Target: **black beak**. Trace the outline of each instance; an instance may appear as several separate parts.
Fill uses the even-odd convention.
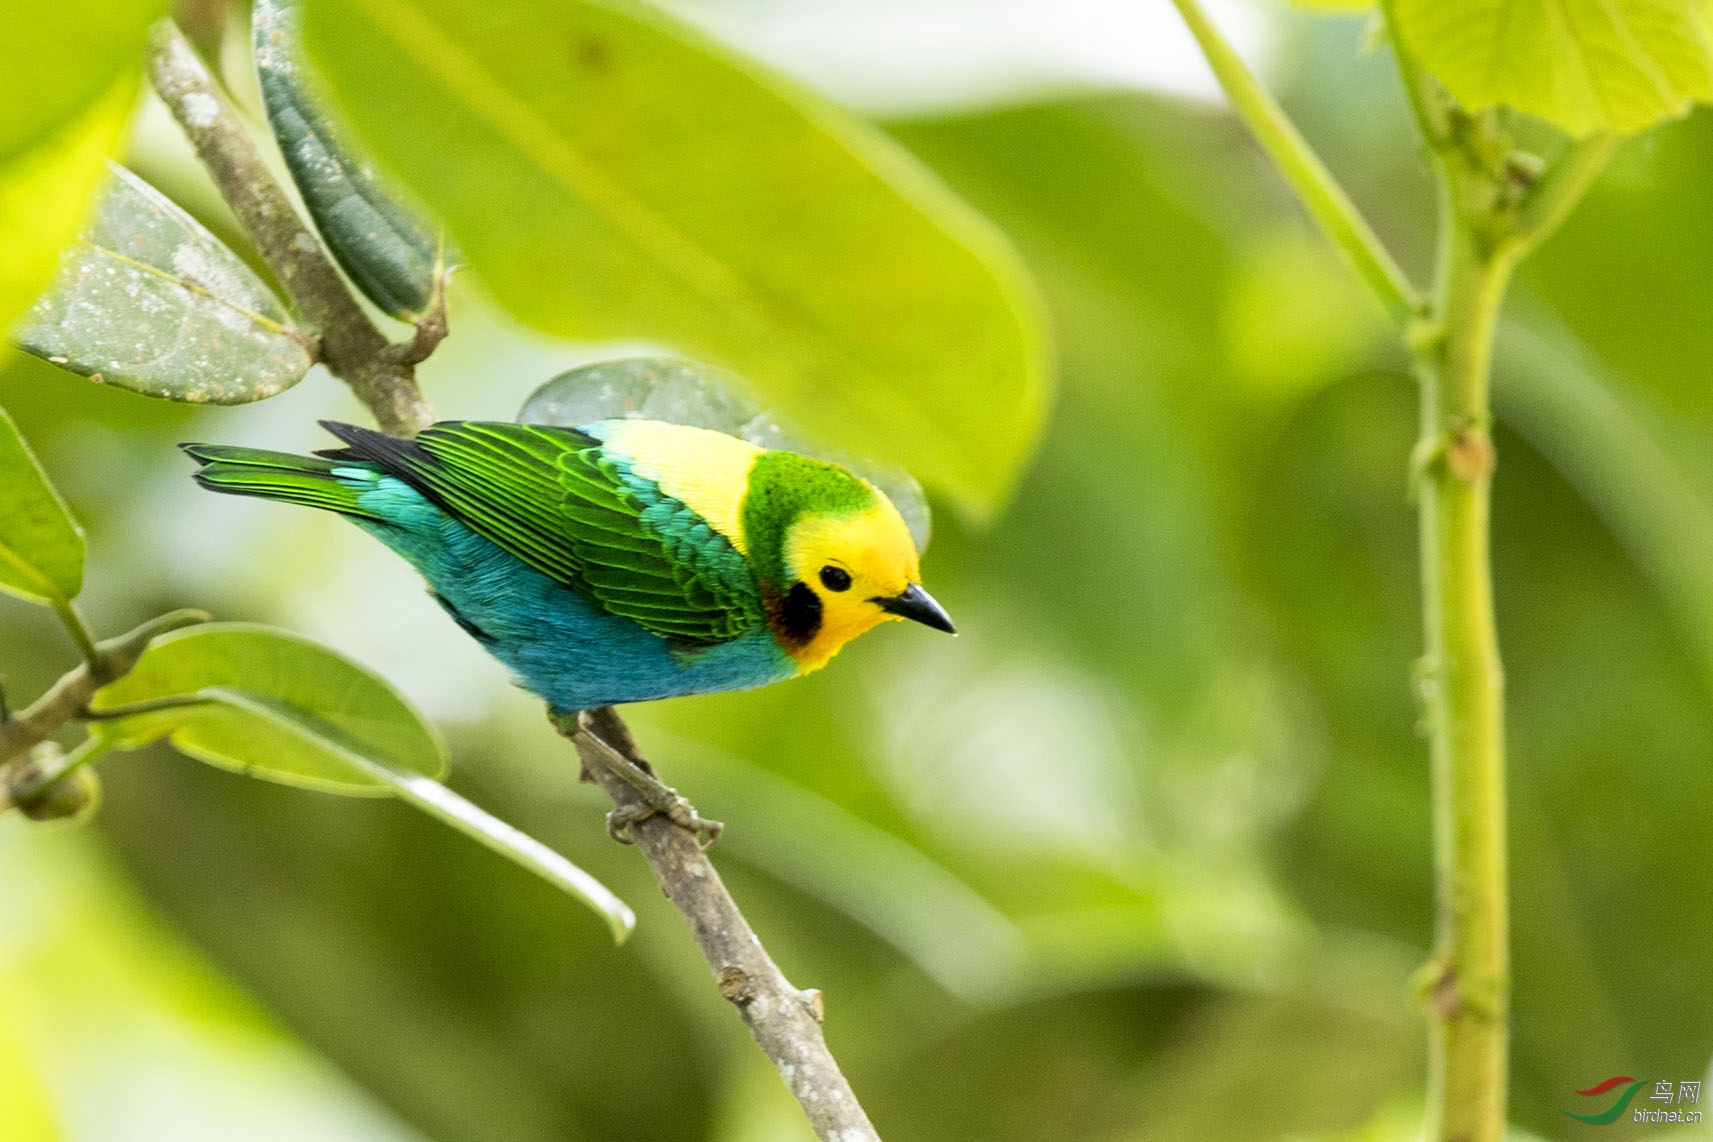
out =
[[[923,624],[929,627],[956,635],[956,629],[949,616],[941,605],[918,584],[912,583],[898,596],[874,598],[870,600],[888,612]]]

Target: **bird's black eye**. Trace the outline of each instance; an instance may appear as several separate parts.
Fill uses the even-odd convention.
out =
[[[819,576],[822,583],[829,591],[842,592],[848,590],[852,585],[851,577],[848,572],[838,566],[826,565],[820,571]]]

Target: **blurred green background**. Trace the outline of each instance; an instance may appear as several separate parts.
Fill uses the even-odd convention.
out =
[[[1385,1139],[1419,1137],[1425,1039],[1410,983],[1432,936],[1426,756],[1409,679],[1421,636],[1406,463],[1415,432],[1414,389],[1374,310],[1228,115],[1190,95],[1124,90],[1097,75],[1017,83],[945,103],[882,97],[913,82],[903,67],[865,76],[888,129],[1016,242],[1045,294],[1055,326],[1061,394],[1038,459],[998,523],[977,531],[943,510],[924,573],[961,626],[956,642],[893,626],[855,644],[825,673],[756,693],[661,703],[626,714],[666,777],[729,827],[714,859],[786,974],[827,994],[829,1041],[886,1139]],[[635,854],[605,841],[597,796],[527,696],[441,616],[404,564],[335,518],[197,493],[175,440],[320,448],[316,417],[362,418],[356,403],[320,371],[283,397],[236,409],[189,409],[106,390],[15,354],[0,367],[0,395],[89,530],[88,611],[110,633],[176,605],[281,625],[326,641],[389,677],[440,723],[454,748],[453,786],[585,865],[639,909],[637,937],[615,950],[599,920],[510,865],[396,803],[341,800],[248,781],[158,750],[103,762],[106,802],[89,829],[0,819],[0,1137],[94,1140],[794,1140],[809,1137],[786,1093],[708,983],[694,948]],[[1585,205],[1520,274],[1497,364],[1496,579],[1510,708],[1515,1010],[1512,1120],[1540,1138],[1659,1137],[1658,1127],[1581,1127],[1559,1112],[1608,1075],[1701,1080],[1713,1055],[1713,828],[1713,209],[1713,115],[1701,112],[1626,144]],[[1432,196],[1387,55],[1363,49],[1365,18],[1258,10],[1270,83],[1418,280],[1427,277]],[[454,336],[422,371],[426,392],[444,416],[506,417],[551,373],[616,349],[556,342],[517,328],[467,275],[454,281]],[[14,703],[28,701],[74,660],[50,612],[0,598],[0,665]],[[226,234],[232,227],[156,107],[135,128],[128,162]],[[766,30],[767,4],[700,6]]]

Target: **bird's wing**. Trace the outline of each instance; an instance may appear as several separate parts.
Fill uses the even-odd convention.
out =
[[[715,643],[735,637],[765,617],[748,562],[730,541],[689,508],[605,453],[599,441],[574,429],[493,422],[440,422],[407,441],[353,426],[324,422],[349,448],[338,455],[372,461],[412,485],[473,530],[541,572],[657,634],[692,643]]]

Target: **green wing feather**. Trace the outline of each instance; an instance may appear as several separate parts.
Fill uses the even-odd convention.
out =
[[[323,422],[349,449],[328,455],[372,461],[417,488],[473,530],[541,572],[659,635],[698,644],[731,639],[763,619],[763,608],[752,572],[741,553],[690,509],[606,454],[599,440],[572,429],[492,422],[440,422],[409,442],[352,426]]]

